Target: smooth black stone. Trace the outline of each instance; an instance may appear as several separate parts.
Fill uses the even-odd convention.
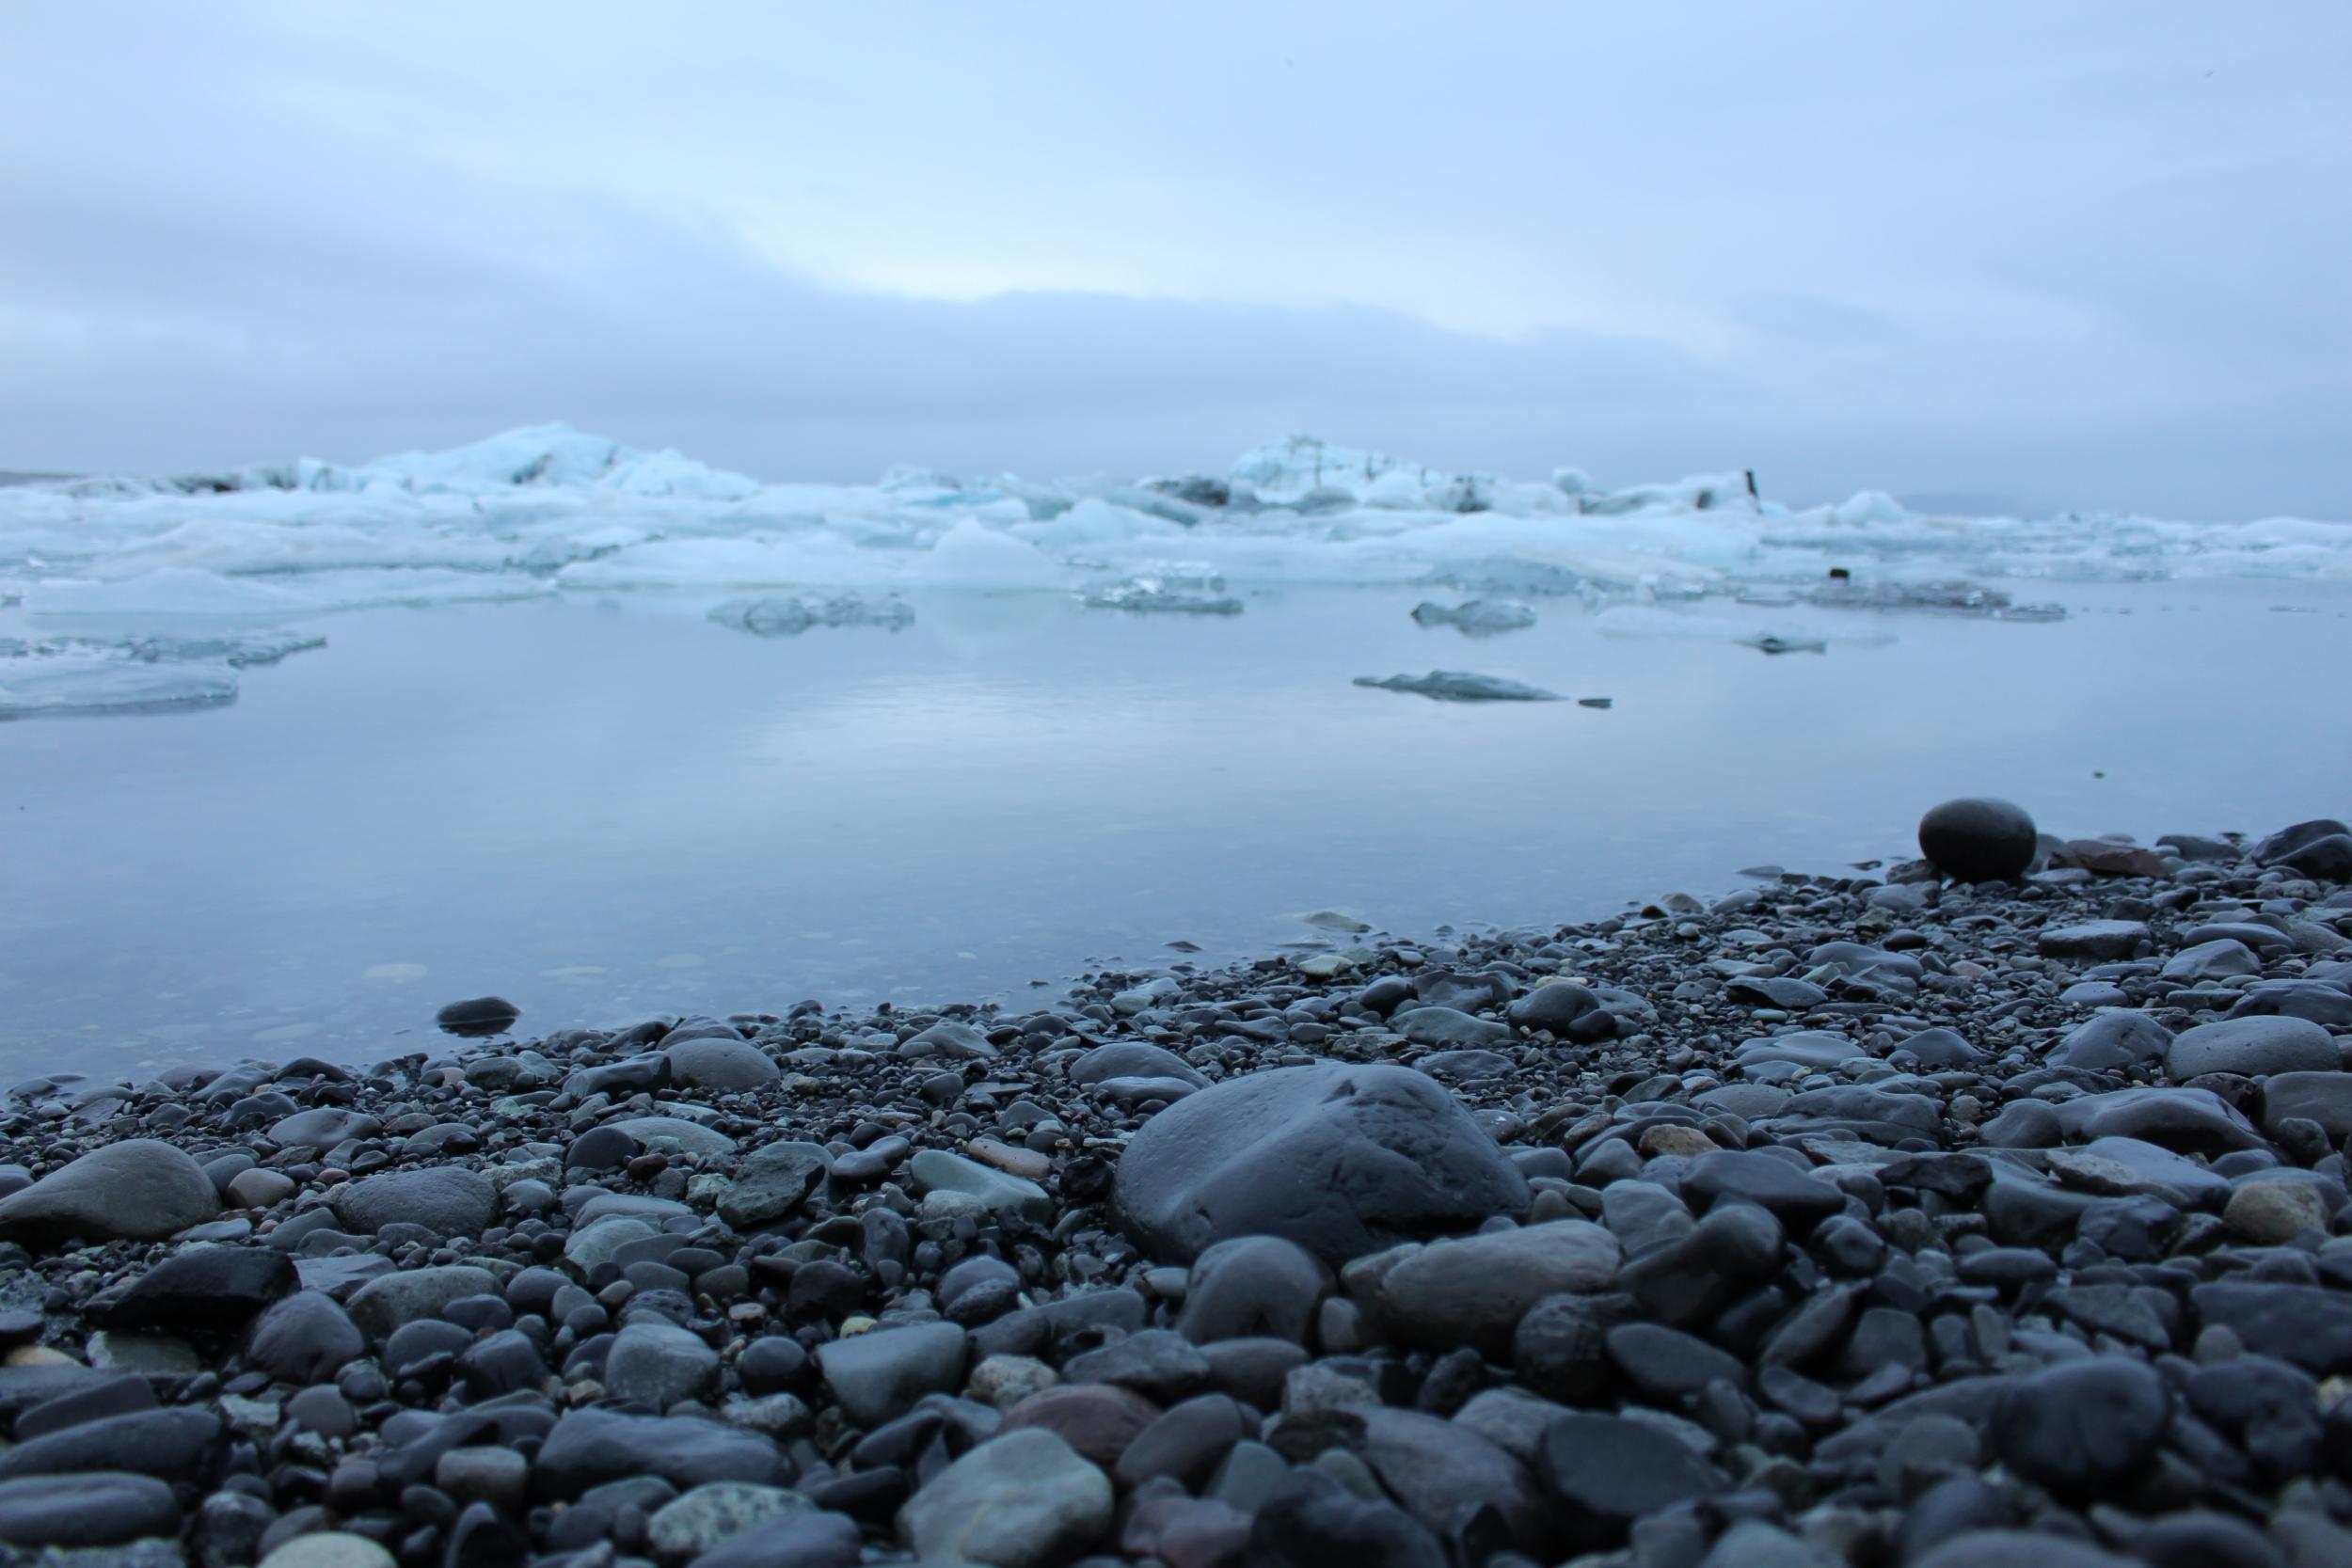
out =
[[[2136,1474],[2156,1449],[2170,1412],[2170,1399],[2163,1379],[2147,1364],[2114,1355],[2062,1363],[2013,1381],[1995,1406],[1990,1433],[1994,1449],[2011,1468],[2058,1493],[2082,1495],[2114,1485]]]
[[[1683,1502],[1715,1495],[1726,1487],[1724,1478],[1683,1443],[1650,1427],[1621,1417],[1578,1412],[1560,1418],[1546,1429],[1539,1446],[1537,1466],[1541,1479],[1553,1495],[1580,1512],[1601,1545],[1618,1540],[1632,1520]]]
[[[24,1410],[16,1419],[11,1433],[16,1441],[22,1443],[91,1420],[159,1408],[149,1380],[137,1374],[119,1374],[60,1395]]]
[[[1267,1500],[1255,1514],[1244,1560],[1254,1568],[1448,1568],[1447,1552],[1437,1537],[1400,1507],[1356,1497],[1320,1476],[1295,1479],[1291,1488]]]
[[[235,1331],[273,1303],[293,1293],[298,1287],[294,1260],[283,1253],[262,1246],[198,1245],[175,1254],[143,1275],[107,1308],[92,1315],[110,1327],[163,1329],[178,1334],[210,1334]]]
[[[144,1538],[176,1536],[180,1524],[180,1509],[170,1486],[162,1481],[137,1473],[96,1471],[68,1476],[44,1475],[0,1481],[0,1541],[16,1546],[104,1547]]]
[[[1970,798],[1946,801],[1930,810],[1920,820],[1917,836],[1922,853],[1939,871],[1961,881],[1975,882],[2013,879],[2023,875],[2037,854],[2039,840],[2033,820],[2022,808],[2002,800]]]
[[[519,1009],[502,998],[487,996],[452,1003],[439,1009],[435,1022],[445,1032],[461,1037],[477,1037],[500,1034],[510,1028],[519,1018]]]
[[[27,1476],[117,1471],[151,1476],[166,1481],[196,1483],[209,1474],[222,1448],[222,1424],[218,1417],[203,1410],[177,1408],[135,1412],[96,1418],[19,1444],[0,1456],[0,1480]]]

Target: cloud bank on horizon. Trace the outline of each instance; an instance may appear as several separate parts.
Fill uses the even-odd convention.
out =
[[[1836,499],[1865,484],[1972,510],[2138,509],[2170,516],[2352,515],[2339,447],[2352,421],[2352,98],[2340,90],[2352,11],[2285,3],[2233,19],[2206,7],[2090,3],[2062,8],[1686,7],[1631,17],[1501,4],[1463,14],[1329,6],[912,10],[885,24],[860,11],[708,7],[660,18],[616,6],[22,9],[10,17],[11,92],[0,101],[0,467],[162,472],[308,453],[347,461],[552,418],[767,478],[867,479],[894,462],[1045,474],[1215,469],[1273,432],[1304,428],[1458,468],[1536,474],[1573,462],[1609,482],[1750,466],[1792,500]]]

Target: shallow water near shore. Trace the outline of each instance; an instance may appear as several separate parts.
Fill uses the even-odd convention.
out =
[[[1089,967],[1203,962],[1340,939],[1298,917],[1333,910],[1398,934],[1584,919],[1677,889],[1721,892],[1757,861],[1816,871],[1905,850],[1922,806],[1959,793],[2010,795],[2057,832],[2264,830],[2341,809],[2352,746],[2340,673],[2352,666],[2352,621],[2341,587],[2188,581],[2138,585],[2025,584],[2017,596],[2063,604],[2067,620],[2031,625],[1932,613],[1806,612],[1827,651],[1770,656],[1719,637],[1625,636],[1575,601],[1537,600],[1535,627],[1485,640],[1411,622],[1417,590],[1298,589],[1248,595],[1240,616],[1130,615],[1041,593],[920,595],[907,630],[830,629],[763,641],[704,620],[705,600],[558,601],[358,612],[311,623],[329,645],[251,673],[233,705],[185,712],[0,724],[0,1071],[132,1072],[166,1063],[313,1054],[357,1060],[430,1046],[439,1003],[494,991],[520,1005],[527,1034],[681,1012],[1038,995]],[[1441,704],[1351,682],[1434,669],[1472,671],[1614,704]],[[1789,615],[1715,600],[1700,612],[1772,632]]]

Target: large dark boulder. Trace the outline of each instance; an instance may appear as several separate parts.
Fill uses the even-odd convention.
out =
[[[147,1272],[113,1301],[90,1313],[112,1327],[223,1334],[238,1330],[265,1308],[297,1290],[296,1269],[290,1254],[263,1246],[199,1245],[174,1255]]]
[[[2258,864],[2281,865],[2310,877],[2333,880],[2352,880],[2352,826],[2336,819],[2314,819],[2288,827],[2261,840],[2251,852]]]
[[[1394,1243],[1471,1229],[1495,1214],[1522,1214],[1531,1200],[1526,1180],[1450,1093],[1424,1074],[1398,1067],[1324,1063],[1246,1075],[1194,1094],[1153,1117],[1129,1144],[1117,1171],[1115,1201],[1122,1224],[1146,1250],[1162,1259],[1188,1261],[1217,1241],[1251,1234],[1284,1236],[1333,1266]]]
[[[2032,862],[2038,847],[2038,832],[2030,816],[2013,803],[1996,799],[1968,798],[1946,801],[1930,810],[1920,820],[1917,834],[1922,853],[1940,872],[1958,880],[1971,882],[2011,879],[2023,875]]]

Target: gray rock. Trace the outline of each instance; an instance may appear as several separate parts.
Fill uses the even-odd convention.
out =
[[[2292,825],[2262,839],[2252,847],[2251,856],[2258,863],[2265,865],[2286,864],[2312,876],[2328,876],[2331,879],[2344,880],[2352,870],[2313,869],[2307,865],[2308,851],[2333,839],[2352,837],[2352,826],[2337,819],[2314,819]],[[2317,857],[2315,863],[2324,867],[2331,856]]]
[[[673,1140],[687,1153],[701,1155],[733,1154],[738,1147],[733,1139],[699,1123],[681,1117],[646,1116],[620,1119],[605,1124],[628,1134],[643,1144],[650,1146],[660,1139]]]
[[[1841,1191],[1781,1158],[1756,1150],[1720,1150],[1698,1155],[1682,1173],[1681,1189],[1686,1197],[1706,1206],[1727,1201],[1750,1203],[1766,1210],[1791,1230],[1802,1233],[1842,1209],[1845,1199]]]
[[[224,1429],[219,1416],[194,1408],[165,1408],[98,1417],[20,1443],[0,1455],[0,1480],[22,1477],[70,1475],[97,1471],[130,1472],[173,1482],[197,1482],[209,1475],[220,1453]]]
[[[107,1309],[90,1313],[111,1328],[167,1329],[182,1333],[224,1333],[238,1329],[277,1300],[293,1293],[296,1287],[295,1264],[284,1254],[265,1247],[199,1244],[163,1260],[132,1284]]]
[[[647,1522],[646,1538],[658,1557],[664,1561],[695,1559],[750,1528],[781,1516],[806,1514],[813,1504],[799,1493],[775,1486],[719,1481],[697,1486],[659,1508]]]
[[[843,1514],[825,1511],[781,1513],[745,1528],[692,1560],[690,1568],[855,1568],[862,1556],[862,1531],[854,1520]]]
[[[347,1305],[351,1322],[372,1340],[380,1342],[407,1323],[437,1317],[452,1302],[462,1297],[495,1293],[496,1278],[485,1269],[469,1265],[447,1265],[410,1270],[378,1277],[354,1293]]]
[[[2162,979],[2191,983],[2207,980],[2262,974],[2262,960],[2242,942],[2228,938],[2201,942],[2182,949],[2164,963],[2159,973]]]
[[[720,1196],[718,1208],[721,1217],[738,1228],[750,1228],[777,1220],[795,1212],[810,1191],[831,1167],[833,1156],[819,1144],[787,1140],[767,1144],[744,1159],[735,1172],[733,1185]]]
[[[1557,1418],[1543,1435],[1537,1471],[1553,1497],[1580,1512],[1602,1544],[1620,1539],[1631,1520],[1724,1489],[1726,1480],[1684,1443],[1649,1423],[1617,1416],[1574,1412]]]
[[[2169,1416],[2170,1399],[2162,1377],[2147,1364],[2117,1355],[2065,1362],[2011,1382],[1994,1408],[1990,1433],[1992,1444],[2005,1464],[2039,1484],[2065,1495],[2093,1495],[2137,1473],[2160,1444]]]
[[[2051,1108],[2051,1114],[2065,1137],[2086,1141],[2110,1137],[2138,1139],[2178,1151],[2213,1155],[2235,1149],[2262,1148],[2263,1138],[2244,1117],[2208,1089],[2186,1087],[2139,1086],[2081,1097]]]
[[[343,1308],[323,1291],[306,1289],[272,1306],[256,1320],[248,1333],[245,1353],[247,1363],[281,1381],[302,1385],[330,1379],[336,1370],[365,1354],[366,1340]]]
[[[2162,1023],[2138,1012],[2114,1011],[2096,1015],[2074,1028],[2050,1051],[2046,1059],[2054,1065],[2105,1072],[2159,1061],[2169,1048],[2174,1037]]]
[[[2317,1123],[2329,1140],[2337,1144],[2352,1134],[2352,1073],[2341,1071],[2296,1071],[2272,1074],[2263,1085],[2262,1109],[2265,1128],[2275,1135],[2280,1122],[2296,1117]]]
[[[2131,958],[2151,937],[2148,926],[2138,921],[2103,920],[2055,927],[2044,927],[2037,936],[2037,949],[2042,957],[2095,962],[2106,962]]]
[[[780,1454],[773,1442],[762,1434],[707,1418],[637,1416],[589,1407],[562,1415],[535,1458],[532,1473],[534,1496],[547,1500],[567,1500],[606,1482],[651,1475],[683,1490],[721,1481],[765,1485],[776,1480]]]
[[[1449,1093],[1423,1075],[1397,1067],[1323,1064],[1246,1075],[1199,1092],[1152,1118],[1128,1145],[1118,1168],[1115,1201],[1122,1224],[1147,1250],[1159,1257],[1187,1261],[1219,1240],[1248,1234],[1279,1234],[1334,1264],[1396,1241],[1472,1227],[1496,1213],[1523,1213],[1530,1197],[1525,1179]]]
[[[1174,1078],[1198,1088],[1207,1086],[1208,1081],[1182,1057],[1165,1048],[1139,1041],[1120,1041],[1095,1047],[1070,1064],[1067,1076],[1076,1085],[1090,1085],[1117,1078]]]
[[[642,1319],[624,1326],[614,1339],[608,1356],[603,1382],[611,1394],[647,1404],[658,1410],[702,1395],[713,1382],[719,1367],[719,1354],[691,1331],[663,1321]]]
[[[473,1238],[494,1222],[498,1212],[498,1193],[485,1175],[460,1166],[438,1165],[371,1175],[353,1183],[334,1205],[342,1223],[359,1233],[373,1234],[391,1223],[418,1224],[444,1238]]]
[[[2341,1065],[2338,1050],[2327,1030],[2305,1020],[2281,1016],[2252,1016],[2198,1025],[2176,1036],[2166,1055],[2166,1072],[2176,1083],[2213,1071],[2261,1077],[2281,1072],[2335,1070]]]
[[[1024,1218],[1035,1223],[1048,1223],[1055,1215],[1051,1196],[1034,1182],[942,1149],[922,1149],[910,1162],[911,1183],[919,1196],[940,1191],[960,1193],[977,1200],[993,1213]]]
[[[2013,879],[2025,874],[2039,847],[2039,836],[2032,819],[2022,808],[2002,800],[1972,798],[1946,801],[1930,810],[1920,820],[1917,836],[1923,856],[1940,872],[1958,880],[1969,882]]]
[[[2074,1538],[2028,1530],[1973,1530],[1943,1542],[1916,1560],[1909,1568],[2143,1568],[2139,1560],[2113,1554]]]
[[[1586,986],[1557,980],[1538,985],[1534,990],[1511,1003],[1505,1013],[1509,1023],[1515,1027],[1563,1034],[1580,1019],[1599,1007],[1599,1001]]]
[[[898,1048],[898,1055],[912,1059],[941,1057],[951,1059],[992,1059],[998,1054],[997,1049],[978,1031],[967,1024],[952,1020],[943,1020],[901,1043]]]
[[[320,1106],[288,1115],[276,1122],[266,1131],[269,1140],[282,1148],[311,1148],[326,1151],[347,1140],[373,1137],[383,1131],[378,1118],[337,1106]]]
[[[146,1475],[114,1471],[98,1471],[67,1476],[42,1475],[0,1481],[0,1543],[20,1546],[96,1547],[117,1545],[142,1538],[177,1536],[181,1513],[170,1485]]]
[[[897,1523],[900,1538],[925,1560],[958,1560],[1004,1568],[1048,1568],[1078,1555],[1104,1534],[1111,1522],[1114,1496],[1110,1481],[1051,1432],[1028,1428],[1006,1433],[971,1450],[916,1493],[900,1511]]]
[[[782,1073],[775,1062],[757,1047],[739,1038],[704,1037],[667,1046],[663,1053],[670,1063],[673,1081],[686,1088],[716,1093],[732,1093],[755,1089],[777,1081]]]
[[[2226,1017],[2276,1014],[2303,1019],[2332,1030],[2352,1029],[2352,995],[2341,988],[2307,980],[2262,981],[2245,988]]]
[[[1258,1509],[1242,1561],[1256,1568],[1448,1568],[1449,1557],[1436,1535],[1403,1510],[1382,1500],[1358,1496],[1319,1475],[1295,1479]]]
[[[1599,1226],[1581,1220],[1561,1220],[1458,1240],[1434,1243],[1410,1254],[1369,1281],[1369,1309],[1404,1343],[1437,1349],[1470,1346],[1491,1360],[1507,1361],[1518,1322],[1542,1298],[1563,1293],[1591,1294],[1615,1286],[1621,1251],[1616,1238]]]
[[[1331,1274],[1317,1258],[1294,1243],[1277,1236],[1237,1237],[1210,1246],[1195,1262],[1188,1276],[1184,1306],[1175,1327],[1194,1343],[1265,1335],[1301,1344],[1307,1341],[1322,1301],[1332,1286]]]
[[[1479,1019],[1447,1006],[1424,1006],[1393,1014],[1391,1026],[1406,1038],[1419,1044],[1453,1047],[1486,1047],[1508,1042],[1514,1037],[1511,1028],[1503,1023]]]
[[[1541,1533],[1542,1508],[1526,1469],[1518,1460],[1465,1426],[1420,1412],[1377,1406],[1366,1412],[1360,1455],[1385,1488],[1411,1515],[1434,1531],[1445,1531],[1465,1505],[1493,1508],[1517,1541],[1532,1544]]]
[[[961,1385],[967,1354],[966,1332],[953,1323],[934,1323],[875,1329],[830,1341],[817,1350],[818,1362],[837,1403],[855,1425],[870,1430],[902,1415],[926,1394],[954,1391]]]
[[[134,1139],[101,1147],[0,1201],[0,1239],[36,1244],[75,1237],[92,1240],[156,1240],[215,1217],[221,1208],[217,1190],[196,1161],[174,1146],[155,1140]]]

